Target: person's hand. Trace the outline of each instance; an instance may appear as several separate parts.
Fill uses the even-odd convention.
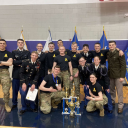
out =
[[[83,90],[84,88],[85,87],[87,86],[85,85],[83,85]]]
[[[77,72],[74,76],[75,78],[78,77],[78,73]]]
[[[120,82],[123,82],[124,80],[124,78],[120,78]]]
[[[72,81],[73,80],[73,76],[70,76],[70,80]]]
[[[48,50],[46,50],[45,53],[48,53]]]
[[[89,88],[89,85],[85,86],[88,88]]]
[[[23,83],[22,86],[22,90],[25,91],[26,91],[27,87],[25,83]]]
[[[86,96],[87,101],[88,100],[92,100],[92,97]]]
[[[119,56],[123,56],[124,54],[124,53],[121,49],[119,52]]]
[[[80,51],[78,50],[75,52],[78,54],[80,54]]]
[[[54,87],[50,87],[49,90],[51,92],[57,92],[57,90],[55,89],[52,88]]]
[[[30,90],[33,91],[34,91],[35,87],[34,83],[33,85],[32,85]]]
[[[106,90],[109,94],[110,90],[110,89],[106,89]]]

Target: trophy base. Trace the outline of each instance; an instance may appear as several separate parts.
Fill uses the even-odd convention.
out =
[[[75,113],[76,116],[81,116],[81,114],[79,114]]]
[[[69,115],[71,113],[67,112],[62,112],[62,115]]]

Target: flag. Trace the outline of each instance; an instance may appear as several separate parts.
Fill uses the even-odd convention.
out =
[[[81,48],[79,44],[78,38],[77,37],[77,33],[76,28],[75,26],[75,30],[73,38],[69,48],[70,51],[71,49],[71,44],[74,42],[76,42],[78,47],[77,50],[81,50]]]
[[[128,46],[124,53],[126,62],[126,73],[125,78],[127,85],[128,83]]]
[[[20,39],[23,39],[24,41],[24,49],[27,50],[28,50],[25,40],[23,34],[23,29],[21,32]]]
[[[109,49],[108,44],[106,33],[104,29],[104,25],[103,28],[103,34],[99,42],[101,46],[101,49],[105,50],[103,49]],[[108,61],[106,61],[106,66],[108,69]]]
[[[49,50],[48,45],[51,41],[52,43],[51,31],[49,30],[48,29],[49,33],[49,34],[44,47],[43,49],[43,53],[44,52]]]

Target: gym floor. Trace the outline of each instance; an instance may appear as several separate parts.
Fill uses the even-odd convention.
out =
[[[114,113],[110,114],[106,111],[105,110],[105,115],[104,117],[100,117],[99,115],[99,111],[98,111],[91,113],[87,113],[85,109],[84,108],[84,104],[83,100],[81,103],[80,110],[81,116],[75,116],[75,118],[72,118],[68,115],[62,115],[62,108],[58,109],[52,109],[52,111],[50,114],[46,115],[45,115],[39,110],[38,109],[38,113],[34,113],[29,110],[21,116],[19,116],[19,112],[21,108],[21,105],[20,96],[19,94],[18,104],[18,108],[10,112],[12,113],[7,113],[4,108],[4,103],[2,98],[0,98],[0,128],[5,128],[5,126],[7,126],[6,128],[12,128],[12,126],[15,126],[15,128],[22,127],[31,127],[36,128],[34,127],[41,128],[128,128],[128,106],[127,102],[128,98],[127,99],[128,95],[126,92],[128,92],[127,87],[125,87],[123,88],[124,94],[124,99],[125,103],[124,107],[123,112],[122,114],[118,114],[117,111],[117,102],[116,105],[114,107],[113,112]],[[12,106],[12,103],[10,98],[10,102],[9,105]],[[2,91],[1,89],[0,92]],[[81,93],[82,95],[82,90]],[[0,94],[1,96],[1,92]]]

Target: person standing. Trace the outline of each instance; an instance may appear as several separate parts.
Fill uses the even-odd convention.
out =
[[[0,39],[0,84],[2,85],[2,89],[4,94],[3,98],[5,105],[5,109],[7,112],[11,112],[11,108],[9,107],[10,91],[9,93],[11,86],[11,81],[8,69],[9,67],[10,66],[11,66],[13,62],[12,55],[9,51],[6,50],[7,45],[5,40],[4,39]]]
[[[18,103],[17,101],[18,93],[20,85],[20,78],[19,74],[20,68],[22,64],[23,61],[30,58],[30,53],[29,51],[24,49],[24,40],[22,39],[18,39],[17,42],[18,49],[17,50],[13,50],[12,52],[13,60],[13,64],[12,79],[13,77],[12,84],[13,95],[12,98],[12,104],[13,102],[12,110],[17,107],[17,103]]]
[[[117,89],[118,101],[118,113],[122,113],[123,111],[123,105],[124,107],[123,98],[123,84],[122,82],[124,81],[126,70],[126,65],[125,56],[123,55],[124,56],[119,56],[119,51],[117,51],[116,46],[116,42],[114,41],[110,41],[109,44],[109,52],[107,53],[108,65],[108,75],[110,79],[110,92],[113,105],[114,103],[115,105],[116,92]],[[116,90],[115,89],[116,86]]]

